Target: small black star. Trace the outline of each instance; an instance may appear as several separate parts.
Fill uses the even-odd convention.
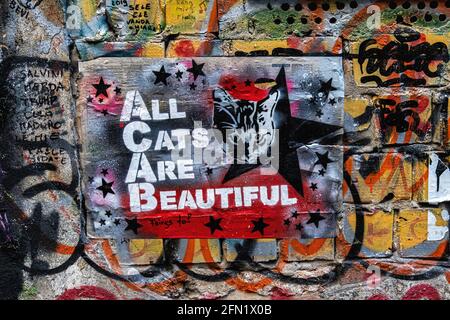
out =
[[[101,172],[102,175],[104,176],[108,175],[108,169],[102,169]]]
[[[202,64],[197,64],[193,59],[192,62],[192,68],[187,69],[188,72],[192,73],[194,77],[194,81],[199,77],[197,76],[201,75],[205,76],[204,72],[202,70],[204,63]]]
[[[318,189],[317,183],[312,183],[311,182],[310,189],[314,191]]]
[[[127,223],[127,228],[126,226],[125,231],[130,230],[131,230],[136,234],[138,233],[138,229],[143,226],[142,225],[138,223],[137,217],[133,219],[125,219]]]
[[[190,90],[192,90],[192,91],[196,89],[197,85],[194,84],[196,83],[192,83],[190,86]]]
[[[106,225],[106,221],[104,219],[100,219],[102,220],[99,220],[100,225],[102,225],[102,226]]]
[[[328,164],[333,162],[328,156],[329,152],[327,151],[326,153],[322,154],[316,152],[316,157],[317,155],[318,159],[314,165],[318,165],[319,164],[325,169],[327,169],[327,166]]]
[[[301,223],[300,223],[296,225],[296,230],[300,231],[304,228]]]
[[[289,219],[285,219],[284,221],[284,225],[289,226],[290,226],[291,223]]]
[[[91,185],[94,181],[94,178],[92,177],[88,177],[88,181]]]
[[[329,100],[329,103],[333,106],[337,103],[335,98],[333,98]]]
[[[268,224],[266,224],[263,219],[264,218],[260,218],[257,220],[252,220],[252,222],[254,226],[252,231],[250,232],[253,233],[258,231],[262,234],[260,235],[264,235],[264,229],[270,225]]]
[[[253,83],[249,80],[246,80],[245,82],[245,86],[249,86],[247,87],[251,86],[251,83]]]
[[[103,103],[104,99],[102,98],[100,98],[99,101],[99,103]]]
[[[105,212],[105,217],[106,215],[109,219],[112,215],[112,214],[110,210],[108,210]]]
[[[103,198],[107,198],[105,197],[109,194],[107,193],[115,194],[115,193],[112,189],[112,184],[113,186],[114,182],[115,181],[107,183],[102,177],[102,186],[101,186],[96,189],[102,191],[103,195]]]
[[[211,229],[210,230],[211,234],[215,234],[213,233],[217,230],[223,231],[222,227],[220,225],[221,220],[222,222],[222,218],[216,219],[214,219],[211,215],[209,218],[209,222],[203,225]]]
[[[115,225],[118,226],[119,226],[121,222],[120,219],[116,218],[114,222]]]
[[[296,211],[298,210],[294,210],[292,213],[292,218],[296,219],[296,218],[300,216],[298,212]]]
[[[320,215],[320,210],[317,210],[317,212],[309,212],[310,218],[307,222],[307,224],[309,224],[313,223],[316,227],[317,228],[319,227],[319,223],[321,220],[325,220],[325,218]]]
[[[117,95],[120,95],[121,93],[121,88],[120,87],[116,87],[115,90],[114,90]]]
[[[320,110],[319,109],[316,113],[316,115],[319,119],[320,118],[323,116],[323,112]]]
[[[323,92],[326,96],[327,98],[331,91],[335,91],[338,89],[334,87],[333,88],[332,83],[333,79],[331,78],[326,82],[324,82],[320,80],[321,84],[321,89],[320,87],[319,92]]]
[[[175,73],[176,76],[176,80],[177,78],[180,82],[181,81],[183,74],[183,72],[179,70]]]
[[[320,176],[324,176],[326,172],[323,168],[321,169],[320,169],[318,173]]]
[[[104,110],[103,109],[101,113],[105,116],[106,116],[110,113],[107,112],[109,111],[105,109]]]
[[[103,95],[106,97],[108,97],[107,89],[111,87],[111,85],[106,84],[103,79],[102,76],[98,84],[93,84],[93,87],[95,87],[97,91],[95,97],[97,97],[102,94]]]
[[[214,172],[213,171],[212,169],[208,167],[206,170],[206,174],[209,175],[210,175]]]
[[[162,66],[160,70],[161,71],[153,71],[153,72],[156,76],[156,80],[155,78],[154,84],[162,83],[167,86],[167,78],[171,76],[171,74],[166,72],[164,66]]]
[[[92,103],[93,101],[93,99],[90,95],[87,99],[88,104],[89,103]]]

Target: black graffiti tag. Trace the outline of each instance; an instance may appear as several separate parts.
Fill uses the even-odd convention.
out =
[[[397,104],[395,100],[389,99],[378,99],[375,103],[375,107],[379,110],[383,127],[390,126],[396,128],[397,132],[402,133],[406,132],[410,130],[416,132],[420,123],[420,118],[417,112],[418,102],[414,100],[410,100],[401,102]]]
[[[18,3],[23,7],[27,9],[33,9],[39,6],[43,0],[19,0]]]
[[[416,33],[405,35],[397,33],[395,36],[396,40],[388,42],[383,48],[372,47],[378,42],[374,39],[368,39],[361,43],[358,55],[358,61],[361,72],[369,74],[361,77],[361,83],[376,82],[378,86],[389,86],[397,84],[408,86],[426,85],[426,78],[412,78],[404,74],[405,71],[423,72],[423,74],[430,78],[440,77],[445,67],[444,63],[439,63],[434,72],[431,63],[442,62],[446,63],[450,60],[447,45],[442,42],[438,42],[431,44],[428,42],[423,42],[416,45],[409,44],[420,39],[420,34]],[[394,74],[399,74],[398,77],[384,81],[378,76],[372,74],[378,71],[381,76],[386,77],[390,76]],[[363,65],[367,60],[367,64],[364,71]]]

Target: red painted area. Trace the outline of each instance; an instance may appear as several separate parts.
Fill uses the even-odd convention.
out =
[[[107,300],[117,300],[116,296],[105,289],[95,286],[81,286],[81,287],[69,289],[64,292],[64,293],[57,297],[57,300],[71,300],[84,299]]]
[[[261,89],[255,86],[253,79],[244,79],[240,79],[231,75],[225,75],[220,78],[219,85],[225,89],[233,98],[237,99],[253,101],[258,101],[266,98],[269,92],[269,89]],[[246,80],[251,81],[246,84]]]
[[[298,48],[300,46],[301,42],[301,38],[298,37],[293,35],[290,35],[287,40],[287,43],[290,48]]]
[[[420,284],[412,287],[407,291],[402,300],[441,300],[440,294],[439,293],[436,288],[430,285],[426,284]]]
[[[195,51],[196,51],[191,40],[182,40],[180,41],[179,41],[174,49],[178,57],[191,57],[196,56]]]
[[[175,211],[161,210],[159,191],[177,190],[175,199],[179,199],[184,186],[180,186],[175,189],[158,187],[155,194],[158,204],[157,208],[151,212],[131,213],[129,205],[129,194],[121,197],[121,205],[129,219],[136,218],[141,226],[137,231],[139,236],[158,238],[262,238],[280,238],[299,237],[299,232],[295,228],[295,224],[301,223],[305,225],[310,217],[308,213],[320,210],[321,216],[326,218],[331,214],[327,209],[327,203],[323,201],[321,193],[311,191],[308,185],[304,185],[304,197],[300,196],[294,188],[280,175],[266,176],[260,175],[259,170],[255,169],[222,185],[221,180],[211,181],[209,185],[194,189],[202,189],[205,198],[207,188],[245,187],[252,186],[267,186],[271,198],[271,185],[288,185],[289,198],[298,198],[296,205],[283,206],[279,203],[272,206],[265,205],[258,199],[253,201],[250,207],[239,206],[235,208],[232,194],[230,198],[230,205],[228,209],[221,207],[220,199],[217,195],[215,205],[209,209],[191,209],[187,208]],[[210,217],[221,220],[220,225],[223,230],[216,230],[212,235],[209,228],[205,226],[209,221]],[[264,218],[264,223],[268,224],[263,233],[257,231],[252,233],[254,225],[253,221]],[[288,228],[284,224],[284,219],[289,218],[295,209],[300,215]],[[185,188],[193,192],[193,188]],[[323,220],[320,224],[326,224]]]
[[[401,300],[441,300],[440,294],[437,289],[430,285],[426,284],[419,284],[410,288],[405,294]],[[375,294],[366,300],[391,300],[389,297],[383,294]]]
[[[274,287],[271,291],[271,299],[276,300],[292,300],[292,296],[295,294],[293,294],[287,290],[279,287]]]

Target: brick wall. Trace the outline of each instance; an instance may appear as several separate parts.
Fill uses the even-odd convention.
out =
[[[8,0],[0,4],[1,119],[2,147],[0,154],[0,269],[0,296],[7,298],[144,298],[257,298],[328,299],[411,298],[421,294],[429,298],[448,298],[448,209],[450,177],[448,151],[449,3],[444,1],[344,1],[138,0],[34,1]],[[322,117],[335,117],[343,130],[341,144],[321,150],[336,150],[343,158],[337,162],[339,206],[332,214],[335,220],[333,232],[279,239],[140,239],[124,233],[102,236],[91,232],[93,227],[115,222],[106,212],[94,217],[86,205],[88,177],[84,163],[91,128],[84,125],[82,112],[88,104],[83,87],[86,76],[80,69],[105,63],[112,57],[134,62],[135,58],[172,59],[220,59],[227,56],[238,67],[244,57],[257,61],[260,57],[281,59],[318,58],[318,65],[325,68],[331,56],[341,62],[343,80],[332,85],[344,89],[342,117],[328,101]],[[292,229],[298,223],[295,216],[288,219]],[[128,78],[119,61],[118,70]]]

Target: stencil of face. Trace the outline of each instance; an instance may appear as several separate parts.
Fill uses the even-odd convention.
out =
[[[220,88],[214,91],[214,126],[226,135],[225,140],[228,146],[237,146],[237,153],[234,158],[239,163],[257,163],[258,158],[264,155],[267,155],[274,140],[275,132],[274,111],[280,98],[280,90],[274,89],[269,93],[267,97],[259,101],[251,101],[234,99],[224,90]]]

